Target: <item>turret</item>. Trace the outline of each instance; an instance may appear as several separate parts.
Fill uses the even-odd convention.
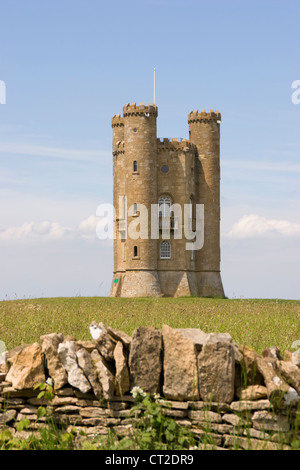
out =
[[[157,244],[156,240],[151,240],[150,236],[150,230],[151,216],[150,212],[151,204],[157,204],[157,175],[156,171],[157,161],[157,140],[156,129],[157,107],[151,104],[145,105],[142,103],[138,105],[134,103],[123,107],[124,124],[124,139],[126,143],[125,160],[125,166],[124,170],[126,177],[126,191],[128,208],[137,203],[137,214],[128,217],[128,224],[136,219],[140,212],[139,204],[142,204],[147,207],[148,213],[148,239],[143,239],[133,240],[128,237],[126,244],[128,256],[127,265],[128,269],[157,269]]]
[[[216,283],[220,285],[216,294],[216,286],[211,286],[211,281],[204,280],[203,288],[207,295],[211,295],[210,290],[216,295],[224,296],[221,280],[219,273],[220,271],[220,128],[221,114],[217,111],[206,112],[204,109],[200,112],[197,110],[188,114],[189,134],[189,140],[197,146],[198,160],[198,185],[199,191],[198,200],[200,204],[204,204],[204,245],[197,259],[197,263],[196,270],[204,273],[217,273],[213,277],[220,280]]]
[[[157,204],[157,140],[156,129],[157,107],[152,104],[138,104],[134,103],[123,106],[123,117],[115,116],[112,121],[113,129],[113,149],[116,160],[113,161],[119,175],[115,178],[114,193],[121,197],[126,196],[127,221],[127,237],[125,241],[117,241],[117,260],[115,256],[115,272],[121,271],[122,261],[127,273],[123,276],[122,285],[122,296],[131,295],[135,290],[138,295],[159,295],[160,291],[157,273],[157,240],[152,240],[150,235],[151,223],[151,204]],[[137,232],[144,227],[138,226],[138,219],[142,209],[141,205],[148,210],[148,233],[142,233],[140,238],[134,239],[128,231],[129,227],[137,223]],[[122,157],[118,157],[119,153],[124,150]],[[123,258],[121,263],[119,257]],[[115,139],[122,139],[121,142]],[[119,158],[119,163],[115,162]],[[116,204],[118,209],[118,200]],[[117,217],[119,212],[117,208]]]
[[[112,136],[112,151],[114,152],[116,149],[117,143],[121,141],[124,141],[124,120],[119,114],[114,116],[113,117],[111,123],[113,133]]]

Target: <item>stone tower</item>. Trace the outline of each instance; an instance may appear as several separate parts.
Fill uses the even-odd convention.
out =
[[[158,111],[155,104],[132,104],[123,106],[123,116],[116,115],[112,118],[113,186],[116,236],[114,240],[114,272],[110,295],[126,297],[171,296],[224,296],[220,271],[220,112],[193,111],[188,115],[189,139],[158,139],[156,126]],[[204,209],[204,243],[201,249],[186,250],[187,242],[184,236],[179,237],[178,233],[184,234],[187,224],[191,230],[195,230],[196,218],[196,208],[200,203]],[[184,216],[184,210],[190,212]]]

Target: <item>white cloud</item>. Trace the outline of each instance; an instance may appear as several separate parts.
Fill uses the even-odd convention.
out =
[[[36,241],[41,240],[52,241],[66,239],[73,239],[96,240],[97,236],[96,229],[99,222],[106,223],[108,222],[107,217],[98,217],[92,215],[87,218],[82,220],[76,228],[65,227],[58,223],[45,220],[38,222],[26,222],[21,225],[7,228],[1,231],[0,232],[0,241]]]
[[[96,237],[96,231],[97,223],[98,225],[100,219],[94,215],[92,215],[88,217],[88,218],[81,221],[78,226],[78,230],[81,237],[88,240],[97,238]]]
[[[57,240],[63,238],[71,233],[71,229],[63,227],[59,224],[55,222],[45,221],[39,222],[26,222],[19,226],[7,228],[7,229],[0,231],[0,241],[31,241],[44,239],[45,240]]]
[[[287,220],[268,219],[254,214],[244,216],[237,222],[233,225],[231,229],[227,234],[228,237],[233,238],[248,238],[264,236],[274,235],[288,236],[286,237],[295,236],[300,236],[300,224],[291,222]]]

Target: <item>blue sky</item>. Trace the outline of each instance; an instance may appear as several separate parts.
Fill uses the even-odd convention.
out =
[[[227,297],[299,298],[300,226],[300,106],[292,103],[292,81],[300,80],[299,53],[299,22],[300,6],[298,1],[260,1],[132,0],[115,1],[87,0],[44,0],[11,0],[1,4],[0,53],[0,79],[6,83],[6,104],[0,104],[0,251],[2,268],[0,272],[0,298],[84,295],[108,295],[112,272],[112,244],[95,238],[95,218],[97,205],[112,201],[111,116],[122,112],[123,105],[129,102],[153,102],[153,67],[156,67],[156,103],[159,109],[158,137],[188,137],[187,113],[195,109],[217,109],[222,113],[221,136],[221,223],[222,277]]]

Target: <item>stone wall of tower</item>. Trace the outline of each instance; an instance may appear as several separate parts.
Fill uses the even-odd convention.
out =
[[[195,269],[195,259],[191,260],[191,252],[186,250],[186,243],[184,227],[184,205],[189,203],[191,196],[195,201],[196,189],[196,185],[194,171],[194,164],[196,156],[196,147],[186,140],[179,141],[176,139],[164,139],[158,142],[157,146],[158,156],[157,176],[158,196],[168,196],[171,200],[172,204],[178,204],[181,209],[182,218],[177,218],[175,213],[174,225],[181,230],[182,239],[177,239],[174,230],[170,230],[170,237],[169,241],[171,245],[171,259],[160,259],[160,243],[164,239],[162,231],[158,242],[158,272],[162,291],[166,296],[192,295],[187,276],[187,271]],[[167,167],[168,171],[162,171]]]
[[[223,288],[220,275],[220,124],[221,116],[219,112],[210,111],[208,114],[204,109],[200,113],[196,111],[191,112],[188,116],[189,132],[189,140],[197,146],[198,158],[198,183],[199,192],[198,199],[200,204],[204,204],[204,245],[197,260],[196,269],[198,274],[199,295],[208,296],[224,296]]]
[[[112,119],[111,126],[112,124],[112,143],[113,165],[113,204],[116,211],[116,229],[119,230],[119,221],[120,215],[119,198],[125,195],[125,181],[123,177],[124,173],[124,155],[125,151],[124,132],[124,119],[119,115],[115,115]],[[118,237],[114,239],[114,272],[120,272],[125,271],[124,254],[124,242]],[[113,278],[112,289],[120,287],[118,285],[114,285],[114,280]]]

